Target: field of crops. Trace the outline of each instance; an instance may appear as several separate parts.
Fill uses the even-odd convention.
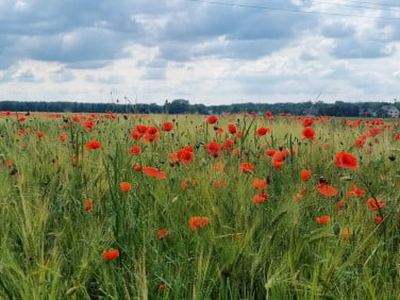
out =
[[[395,119],[348,120],[331,118],[265,114],[261,115],[245,114],[213,116],[178,115],[20,114],[5,112],[0,114],[0,299],[334,299],[397,299],[400,292],[400,171],[398,167],[400,144],[400,123]]]

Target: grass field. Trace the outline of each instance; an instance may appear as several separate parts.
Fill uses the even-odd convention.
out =
[[[399,225],[400,171],[398,167],[400,124],[397,120],[347,120],[324,117],[311,118],[282,115],[224,115],[220,116],[124,115],[25,114],[2,113],[0,120],[0,299],[332,299],[399,299],[400,291]]]

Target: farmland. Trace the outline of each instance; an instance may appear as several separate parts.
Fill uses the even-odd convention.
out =
[[[400,172],[398,166],[400,123],[395,119],[344,119],[265,114],[261,116],[246,114],[228,114],[212,116],[190,115],[84,114],[17,114],[12,112],[0,114],[0,240],[0,299],[361,299],[397,299],[400,284],[399,225]]]

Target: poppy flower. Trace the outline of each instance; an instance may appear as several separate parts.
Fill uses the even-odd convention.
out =
[[[176,157],[177,161],[178,161],[186,165],[187,164],[188,164],[193,160],[195,159],[195,155],[192,151],[185,147],[185,148],[182,149],[176,152]]]
[[[314,122],[314,120],[310,118],[305,118],[302,123],[302,124],[303,127],[307,127],[311,126]]]
[[[312,173],[312,171],[306,170],[301,170],[300,173],[301,177],[301,181],[303,182],[307,182],[310,178]]]
[[[253,178],[252,181],[252,186],[257,189],[265,189],[267,186],[267,181],[265,179]]]
[[[127,193],[125,192],[129,192],[132,186],[129,182],[122,182],[121,181],[120,186],[121,191]]]
[[[119,250],[109,250],[111,251],[106,251],[102,253],[103,258],[108,260],[112,260],[120,256]]]
[[[344,168],[357,169],[359,168],[357,158],[353,155],[346,152],[339,152],[335,155],[335,159],[334,164],[337,166]]]
[[[158,290],[164,290],[166,287],[167,286],[166,283],[163,283],[158,286]]]
[[[210,143],[206,145],[206,150],[210,155],[215,157],[219,156],[219,152],[221,149],[221,145],[219,143],[215,142],[210,142]]]
[[[84,130],[88,131],[92,129],[94,126],[94,121],[92,120],[86,120],[83,124],[83,126]]]
[[[135,126],[135,130],[143,135],[144,134],[146,133],[148,127],[144,125],[139,125],[139,124]]]
[[[315,131],[314,129],[310,127],[307,127],[302,130],[303,139],[308,139],[312,141],[316,140],[315,139]]]
[[[386,206],[387,204],[383,202],[379,202],[379,201],[373,198],[369,198],[371,199],[367,200],[366,205],[373,211],[379,211],[380,209],[381,208]]]
[[[160,229],[157,233],[157,238],[161,240],[164,240],[165,239],[168,232],[168,230],[166,229]]]
[[[333,196],[337,194],[338,192],[335,188],[325,183],[321,183],[317,185],[317,189],[322,195],[329,196]]]
[[[276,151],[274,150],[267,150],[266,149],[265,154],[269,156],[273,156],[274,155]]]
[[[164,122],[161,126],[161,130],[164,131],[168,132],[172,130],[173,130],[174,126],[175,125],[171,122]]]
[[[229,124],[228,126],[228,130],[230,134],[235,134],[237,131],[237,129],[235,125],[233,124]]]
[[[209,223],[209,218],[207,217],[191,217],[189,220],[190,229],[194,231],[198,230],[202,227],[207,226]]]
[[[244,163],[240,165],[239,169],[241,173],[245,173],[245,174],[254,172],[255,168],[251,163],[245,162],[247,163]]]
[[[257,128],[256,135],[259,137],[263,136],[271,131],[271,130],[272,129],[263,127],[258,129]]]
[[[152,167],[142,166],[142,172],[147,175],[151,177],[155,177],[157,179],[165,179],[166,177],[166,173],[161,171],[157,168]]]
[[[365,191],[361,189],[358,189],[356,185],[352,184],[350,187],[350,191],[346,193],[346,197],[363,197],[365,195]]]
[[[217,188],[221,188],[226,186],[227,185],[225,180],[219,180],[212,182],[212,187]]]
[[[376,216],[375,219],[375,223],[378,224],[382,223],[384,219],[382,216]]]
[[[255,203],[261,203],[265,201],[269,197],[268,193],[264,192],[261,193],[256,195],[252,198],[252,201]]]
[[[87,200],[85,203],[85,211],[90,211],[92,208],[92,201],[91,200]]]
[[[144,136],[144,141],[147,143],[149,143],[153,142],[158,141],[160,137],[159,134],[155,134],[147,133]]]
[[[39,138],[43,138],[45,135],[45,133],[43,132],[37,132],[37,137]]]
[[[327,224],[329,223],[331,218],[329,217],[331,216],[323,215],[325,216],[317,217],[316,220],[319,224]]]
[[[85,145],[87,149],[94,150],[94,149],[98,149],[102,147],[99,141],[95,140],[93,140],[89,142]]]
[[[207,123],[210,124],[215,124],[218,120],[219,119],[215,116],[209,116],[207,119]]]
[[[142,169],[142,167],[140,163],[135,163],[132,167],[133,170],[137,172],[140,172]]]
[[[229,140],[226,140],[223,142],[222,147],[221,149],[227,151],[233,150],[232,149],[232,148],[235,143],[235,141],[231,139],[227,139]]]
[[[128,154],[134,155],[137,156],[141,154],[141,147],[137,145],[133,146],[132,148],[128,149]]]

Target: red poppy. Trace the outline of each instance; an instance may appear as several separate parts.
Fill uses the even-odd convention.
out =
[[[108,260],[112,260],[116,258],[120,255],[119,250],[109,250],[111,251],[106,251],[102,253],[103,258]]]
[[[161,130],[164,131],[168,131],[166,132],[173,130],[174,126],[175,125],[171,122],[164,122],[161,126]]]
[[[141,147],[137,145],[134,146],[128,150],[128,152],[129,154],[137,156],[140,155],[141,151]]]
[[[219,143],[215,142],[210,142],[210,143],[206,145],[206,151],[211,155],[215,157],[219,156],[219,152],[221,149],[221,145]]]
[[[381,208],[386,206],[387,204],[383,202],[379,202],[379,201],[373,198],[369,198],[371,199],[367,200],[366,205],[373,211],[379,211],[380,209]]]
[[[147,134],[152,135],[156,134],[158,132],[158,128],[154,126],[149,126],[146,131]]]
[[[232,148],[235,143],[235,141],[231,139],[227,139],[229,140],[226,140],[223,142],[222,147],[221,149],[227,151],[233,150],[232,149]]]
[[[338,192],[335,188],[325,183],[321,183],[317,185],[317,190],[322,194],[326,196],[333,196],[337,194]]]
[[[245,174],[254,172],[255,168],[251,163],[245,162],[247,163],[244,163],[240,165],[239,169],[241,173],[245,173]]]
[[[264,192],[261,193],[256,195],[252,198],[252,201],[255,203],[261,203],[265,201],[269,197],[268,193]]]
[[[87,200],[85,203],[85,211],[88,211],[92,209],[92,201],[91,200]]]
[[[195,158],[195,154],[190,150],[185,147],[185,148],[182,149],[176,152],[176,157],[178,162],[179,161],[184,164],[188,164]]]
[[[306,170],[301,170],[300,173],[301,177],[301,181],[303,182],[307,182],[310,178],[312,173],[312,171]]]
[[[135,130],[140,133],[142,134],[146,133],[147,129],[147,126],[143,125],[136,125]]]
[[[346,152],[338,152],[335,157],[334,165],[344,168],[357,169],[359,168],[357,158],[354,156]]]
[[[158,141],[160,136],[158,135],[160,134],[154,134],[146,133],[144,136],[144,140],[146,143],[150,143],[156,141]]]
[[[122,182],[121,181],[120,186],[121,191],[125,192],[129,192],[131,188],[132,185],[128,182]]]
[[[230,134],[235,134],[237,131],[237,129],[235,125],[233,124],[229,124],[228,126],[228,130]]]
[[[323,215],[325,216],[317,217],[316,220],[319,224],[327,224],[329,223],[331,218],[329,217],[331,216]]]
[[[194,231],[195,231],[201,228],[202,227],[207,226],[209,223],[209,218],[207,217],[191,217],[189,220],[190,229]]]
[[[44,132],[37,132],[37,137],[39,138],[43,138],[45,136]]]
[[[142,172],[147,175],[151,177],[155,177],[157,179],[165,179],[166,177],[166,173],[161,171],[157,168],[152,167],[142,166]]]
[[[223,180],[218,180],[213,182],[212,185],[212,187],[217,188],[221,188],[226,186],[227,185],[225,180],[221,179]]]
[[[158,286],[158,290],[164,290],[166,287],[167,286],[166,283],[163,283]]]
[[[384,218],[381,216],[376,216],[375,219],[376,224],[379,224],[383,222]]]
[[[215,124],[218,120],[219,119],[215,116],[209,116],[207,119],[207,123],[210,124]]]
[[[264,127],[257,129],[256,134],[256,135],[260,137],[263,136],[271,131],[271,129],[269,128],[265,128]]]
[[[358,189],[356,185],[352,184],[350,187],[350,191],[346,193],[346,197],[363,197],[365,195],[365,191],[361,189]]]
[[[310,118],[305,118],[302,123],[303,127],[307,127],[311,126],[314,122],[314,120]]]
[[[133,170],[137,172],[140,172],[142,169],[142,167],[140,163],[135,163],[132,167]]]
[[[274,150],[267,150],[266,149],[265,154],[269,156],[273,156],[274,155],[276,151]]]
[[[93,140],[89,142],[85,145],[87,149],[94,150],[94,149],[98,149],[102,147],[99,141],[95,140]]]
[[[168,230],[166,229],[162,229],[158,231],[157,234],[157,238],[161,240],[164,240],[165,239],[168,232]]]
[[[310,127],[307,127],[302,130],[303,139],[308,139],[312,141],[316,140],[315,139],[315,131],[314,129]]]
[[[61,142],[65,142],[67,138],[67,133],[61,133],[59,136],[59,141]]]
[[[265,179],[253,178],[252,181],[252,186],[257,189],[265,189],[267,186],[267,181]]]
[[[83,123],[83,128],[87,131],[88,131],[94,127],[94,121],[92,120],[88,120]]]

